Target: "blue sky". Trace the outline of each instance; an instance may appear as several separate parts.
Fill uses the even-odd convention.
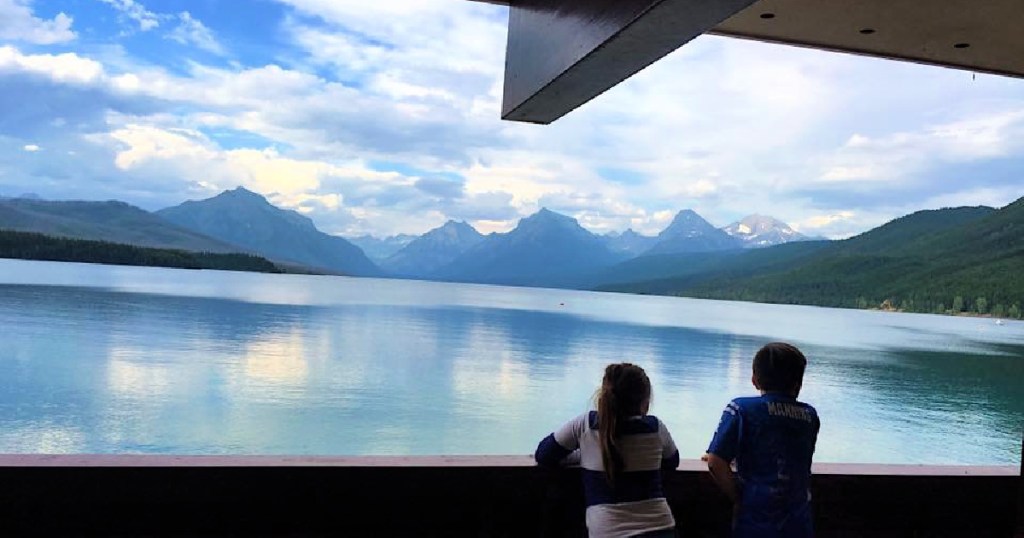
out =
[[[575,216],[590,230],[658,232],[680,209],[693,208],[720,227],[751,213],[771,214],[810,234],[845,238],[915,210],[958,205],[1004,205],[1024,194],[1024,80],[709,36],[698,39],[551,126],[522,125],[499,120],[507,13],[504,8],[460,0],[246,0],[0,0],[0,196],[33,192],[51,199],[120,199],[153,210],[242,185],[309,216],[325,231],[347,235],[421,233],[450,219],[466,219],[483,231],[502,231],[543,206]]]

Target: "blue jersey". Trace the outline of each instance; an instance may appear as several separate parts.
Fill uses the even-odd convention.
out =
[[[816,409],[789,396],[776,393],[770,393],[758,397],[736,398],[727,405],[708,452],[728,461],[735,461],[741,499],[734,537],[779,537],[794,538],[811,536],[810,483],[812,458],[820,425]]]

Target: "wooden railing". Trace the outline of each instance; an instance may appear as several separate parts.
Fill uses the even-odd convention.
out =
[[[0,536],[41,535],[120,535],[465,536],[584,536],[582,499],[578,470],[539,470],[528,456],[356,457],[286,457],[252,456],[13,455],[0,457]],[[816,464],[813,491],[818,536],[887,536],[1009,537],[1019,528],[1020,467],[976,467],[834,464]],[[682,536],[724,536],[728,534],[729,505],[710,481],[701,461],[688,460],[665,478],[665,488]]]

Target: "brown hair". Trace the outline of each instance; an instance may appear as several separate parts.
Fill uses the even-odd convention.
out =
[[[609,364],[605,370],[603,381],[597,396],[598,431],[603,465],[609,482],[613,483],[616,475],[624,465],[623,459],[618,451],[615,433],[621,419],[642,414],[646,411],[644,407],[651,397],[651,386],[647,373],[640,367],[629,363]]]
[[[760,389],[766,391],[777,392],[798,393],[801,386],[807,362],[806,358],[800,350],[791,344],[779,342],[773,342],[762,347],[755,355],[753,362],[753,375]]]

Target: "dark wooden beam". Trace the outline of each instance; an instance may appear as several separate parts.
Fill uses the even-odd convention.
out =
[[[475,0],[510,6],[510,15],[503,114],[504,119],[547,124],[579,106],[702,33],[707,33],[942,66],[1024,78],[1024,0],[719,0]]]
[[[711,29],[757,0],[517,0],[511,4],[504,90],[503,119],[547,124],[585,103],[689,41]]]
[[[710,32],[720,35],[885,58],[1014,77],[1024,77],[1024,1],[1015,0],[761,0],[754,5],[717,26]]]
[[[485,536],[498,537],[543,536],[584,536],[585,505],[579,469],[548,470],[537,467],[530,457],[265,457],[105,455],[0,455],[0,536]],[[815,464],[812,485],[817,536],[924,536],[942,538],[1014,536],[1018,470],[1011,467],[953,467]],[[681,470],[665,473],[663,486],[681,536],[727,536],[732,509],[700,460],[683,460]]]

